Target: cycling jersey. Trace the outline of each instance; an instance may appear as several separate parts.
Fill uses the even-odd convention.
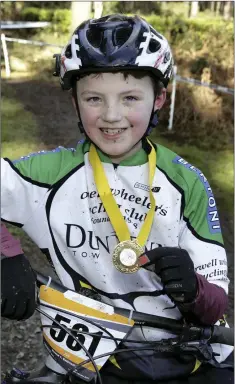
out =
[[[48,152],[44,151],[27,156],[13,162],[7,159],[2,160],[2,219],[23,228],[32,239],[51,260],[62,283],[69,288],[77,290],[80,286],[89,285],[101,294],[103,301],[112,305],[152,314],[179,319],[182,315],[169,297],[163,294],[161,280],[155,273],[152,266],[132,274],[122,274],[112,264],[112,253],[118,240],[98,194],[88,156],[90,143],[86,141],[77,145],[76,149],[58,148]],[[187,250],[194,263],[196,272],[204,276],[208,281],[221,287],[228,293],[227,263],[215,200],[209,184],[202,172],[165,147],[156,145],[157,161],[152,190],[156,203],[154,220],[146,245],[147,250],[162,246],[180,247]],[[128,226],[132,239],[136,238],[150,207],[150,201],[148,181],[148,155],[150,148],[148,143],[144,141],[142,149],[116,166],[102,151],[97,150],[113,195]],[[160,379],[169,374],[173,377],[193,370],[194,362],[186,363],[178,360],[147,351],[138,355],[138,369],[149,378]],[[172,337],[173,333],[166,331],[140,327],[133,330],[129,337],[139,340],[155,340]],[[231,347],[214,345],[214,349],[221,354],[219,360],[224,360],[231,351]],[[121,366],[121,358],[117,358]]]

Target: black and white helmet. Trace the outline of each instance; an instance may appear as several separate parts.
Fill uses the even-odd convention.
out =
[[[149,72],[158,79],[167,87],[173,71],[173,57],[168,42],[164,36],[159,33],[143,19],[137,16],[131,17],[120,15],[110,15],[96,19],[91,19],[81,24],[74,32],[71,39],[62,51],[61,55],[56,55],[56,70],[54,75],[60,76],[60,82],[63,89],[67,90],[72,87],[74,79],[78,78],[80,74],[88,73],[127,70],[145,70]]]

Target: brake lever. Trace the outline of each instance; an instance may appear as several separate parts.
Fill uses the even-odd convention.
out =
[[[218,356],[219,354],[213,352],[212,346],[206,341],[200,340],[202,341],[194,342],[190,342],[180,343],[179,345],[175,345],[174,348],[176,353],[179,354],[191,354],[195,356],[198,360],[204,360],[209,361],[215,357],[213,356]]]

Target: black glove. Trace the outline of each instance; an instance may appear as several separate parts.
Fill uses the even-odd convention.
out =
[[[14,320],[21,320],[26,319],[33,315],[36,307],[36,277],[31,267],[29,262],[23,254],[12,257],[5,258],[1,260],[1,316]]]
[[[194,268],[194,264],[186,250],[174,247],[159,247],[145,253],[148,258],[152,261],[154,261],[156,274],[160,277],[165,291],[167,295],[171,297],[175,302],[188,303],[193,302],[197,295],[197,280]]]

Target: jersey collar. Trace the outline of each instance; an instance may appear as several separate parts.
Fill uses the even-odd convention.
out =
[[[148,162],[148,154],[151,149],[150,145],[149,145],[145,139],[143,139],[142,142],[142,148],[134,154],[119,163],[118,165],[125,166],[135,166],[144,164]],[[103,153],[98,147],[96,147],[98,155],[101,161],[105,163],[109,163],[112,164],[112,161],[107,154]],[[84,154],[88,152],[90,147],[91,143],[87,138],[83,144],[83,148]]]

